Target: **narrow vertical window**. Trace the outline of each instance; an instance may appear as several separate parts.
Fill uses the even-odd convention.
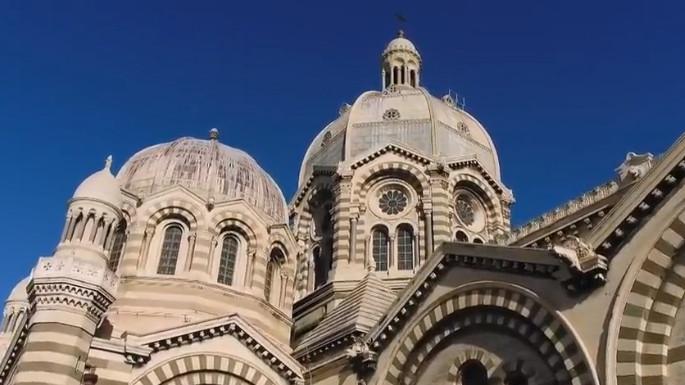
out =
[[[407,67],[403,66],[401,68],[401,84],[405,84],[405,76],[406,68]]]
[[[237,257],[239,243],[236,237],[230,235],[223,238],[219,268],[218,279],[219,284],[231,285],[233,281],[234,270]]]
[[[393,84],[398,84],[399,76],[399,70],[397,66],[393,67]]]
[[[276,282],[276,276],[279,272],[280,268],[280,264],[279,260],[282,255],[278,249],[272,251],[272,252],[267,263],[265,277],[264,293],[265,299],[269,302],[273,302],[271,297],[277,294],[277,290],[274,290],[274,286]]]
[[[114,272],[117,271],[123,250],[124,245],[126,238],[126,227],[123,223],[118,226],[114,235],[114,238],[108,262],[108,268]]]
[[[413,229],[407,225],[401,225],[398,230],[397,237],[397,265],[399,270],[412,270],[414,266]]]
[[[314,272],[315,276],[315,289],[323,285],[327,282],[328,278],[328,274],[329,270],[328,265],[323,259],[321,253],[321,248],[317,247],[313,249]]]
[[[391,81],[391,76],[390,71],[388,68],[385,72],[384,87],[385,88],[386,88],[390,85]]]
[[[389,238],[386,230],[382,228],[378,228],[373,231],[372,238],[372,253],[376,266],[376,271],[388,271],[388,264]]]
[[[410,83],[412,87],[416,87],[416,71],[412,69],[410,72]]]
[[[176,267],[182,236],[182,229],[178,226],[170,226],[165,231],[159,263],[157,271],[158,274],[172,275],[175,274]]]

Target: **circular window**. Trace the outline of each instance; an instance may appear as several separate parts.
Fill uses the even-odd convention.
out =
[[[486,220],[484,208],[479,199],[471,193],[467,191],[460,191],[457,195],[455,203],[455,209],[458,220],[468,229],[475,232],[481,232],[485,227]]]
[[[402,191],[398,189],[393,188],[383,192],[379,199],[379,207],[382,212],[389,215],[396,215],[405,210],[407,206],[408,202],[408,198],[406,194]]]

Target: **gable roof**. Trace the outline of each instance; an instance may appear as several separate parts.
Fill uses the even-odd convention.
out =
[[[594,280],[597,275],[606,271],[606,266],[587,266],[574,255],[562,254],[552,249],[539,249],[454,242],[440,244],[430,259],[424,264],[391,307],[387,311],[387,315],[365,336],[365,342],[376,351],[382,350],[418,308],[432,290],[440,277],[453,267],[457,266],[478,269],[494,270],[506,273],[528,275],[543,279],[558,280],[568,289],[575,288],[580,280]],[[575,250],[566,249],[572,254]]]
[[[352,335],[359,335],[368,333],[383,317],[386,311],[396,298],[396,294],[378,277],[374,271],[370,271],[344,299],[309,333],[299,342],[294,354],[295,358],[303,358],[315,354],[317,350],[322,349]]]
[[[236,338],[248,348],[253,351],[255,355],[291,383],[299,383],[303,379],[302,374],[303,368],[290,356],[288,348],[281,345],[270,339],[259,330],[243,320],[238,314],[227,315],[217,318],[143,335],[127,334],[124,346],[135,346],[139,349],[128,349],[125,353],[128,362],[135,365],[140,365],[149,361],[151,355],[157,352],[208,339],[220,337],[229,334]]]

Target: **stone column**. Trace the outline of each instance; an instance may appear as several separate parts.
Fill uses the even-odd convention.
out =
[[[433,236],[432,225],[433,221],[432,214],[432,209],[425,209],[424,214],[425,218],[424,223],[425,221],[425,244],[426,248],[425,253],[425,259],[428,260],[431,256],[433,252]]]
[[[351,224],[350,220],[351,196],[350,198],[352,174],[346,174],[338,177],[333,191],[335,200],[331,215],[333,222],[333,269],[349,264],[351,251],[349,242],[350,238]]]
[[[350,220],[350,239],[349,248],[350,252],[349,253],[348,262],[351,263],[355,260],[356,256],[356,243],[358,215],[357,213],[352,213]]]
[[[17,371],[13,380],[13,384],[80,385],[83,378],[86,362],[94,333],[105,312],[114,300],[119,278],[102,263],[95,263],[76,257],[49,257],[40,259],[34,270],[32,279],[28,286],[28,295],[33,312],[30,317],[24,351],[17,363]]]
[[[433,238],[433,249],[438,245],[451,240],[450,214],[451,210],[450,206],[451,195],[449,191],[448,174],[444,165],[440,164],[433,164],[428,167],[428,172],[430,184],[430,196],[432,212],[431,223]]]

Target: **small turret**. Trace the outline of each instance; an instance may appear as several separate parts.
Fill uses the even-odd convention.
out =
[[[106,261],[109,250],[118,224],[122,218],[121,208],[123,199],[121,193],[119,184],[111,172],[112,157],[108,156],[105,162],[105,167],[86,178],[78,187],[68,205],[67,217],[62,236],[55,255],[60,256],[72,256],[77,254],[82,258]]]
[[[406,85],[412,87],[418,87],[420,83],[421,57],[418,51],[412,42],[404,37],[404,32],[400,30],[396,38],[389,42],[382,55],[382,75],[383,89],[395,85]]]

